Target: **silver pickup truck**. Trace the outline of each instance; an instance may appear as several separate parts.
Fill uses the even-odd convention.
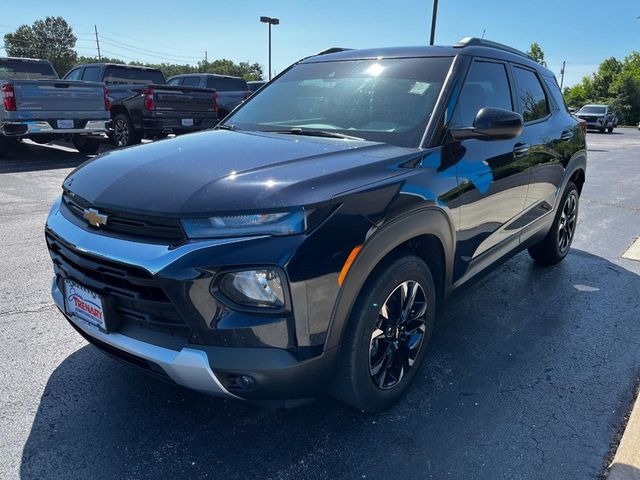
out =
[[[109,107],[105,88],[103,83],[60,80],[52,65],[46,60],[15,58],[0,58],[0,92],[3,100],[0,106],[0,156],[5,155],[18,140],[28,138],[40,143],[45,143],[57,139],[71,140],[79,152],[85,154],[97,153],[100,143],[100,137],[106,135],[106,122],[110,120]]]

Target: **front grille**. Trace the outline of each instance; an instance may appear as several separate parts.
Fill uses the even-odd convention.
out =
[[[186,239],[184,232],[178,219],[166,218],[125,213],[99,208],[101,213],[108,215],[107,223],[99,228],[100,231],[109,232],[137,240],[142,240],[165,243],[173,245],[183,243]],[[84,216],[84,210],[93,207],[90,203],[80,197],[65,192],[62,198],[64,207],[63,214],[68,212],[83,223],[89,225]]]
[[[47,230],[46,240],[54,266],[54,272],[59,277],[72,279],[103,296],[105,300],[105,318],[110,329],[117,330],[121,322],[125,322],[187,338],[190,333],[189,327],[161,287],[151,274],[142,269],[99,258],[79,251]]]
[[[582,116],[578,117],[586,121],[591,123],[595,123],[597,121],[598,117],[592,116]]]

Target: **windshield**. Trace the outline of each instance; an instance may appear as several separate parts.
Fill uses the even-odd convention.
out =
[[[334,132],[369,140],[409,147],[418,147],[451,63],[451,57],[431,57],[426,58],[359,60],[299,64],[269,84],[224,122],[230,127],[255,131],[274,131],[291,132],[292,128],[314,131]]]
[[[606,112],[606,106],[583,106],[578,113],[600,114],[605,114]]]
[[[165,81],[163,74],[157,70],[137,69],[124,67],[108,66],[104,76],[104,83],[111,85],[124,84],[145,84],[149,83],[163,85]]]
[[[10,59],[0,59],[0,78],[31,79],[57,79],[58,77],[50,64],[46,62],[42,62],[26,61]]]

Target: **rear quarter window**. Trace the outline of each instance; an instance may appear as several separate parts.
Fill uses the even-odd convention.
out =
[[[546,117],[550,112],[549,105],[543,88],[537,75],[531,70],[516,66],[513,67],[514,74],[516,82],[517,94],[519,101],[519,111],[523,116],[525,123],[535,121]]]
[[[229,91],[248,91],[248,87],[246,81],[240,79],[217,77],[207,77],[207,88],[211,88],[215,89],[220,92]]]
[[[119,84],[146,84],[151,83],[164,85],[165,81],[163,74],[159,71],[155,70],[148,70],[119,67],[107,67],[104,78],[105,83],[114,85]]]

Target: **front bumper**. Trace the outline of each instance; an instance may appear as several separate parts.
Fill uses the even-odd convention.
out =
[[[283,250],[291,249],[291,243],[282,246],[280,241],[261,237],[210,240],[188,243],[172,248],[161,244],[143,243],[98,233],[75,223],[61,213],[61,202],[57,199],[47,220],[46,234],[56,273],[52,287],[52,295],[56,304],[74,328],[91,343],[115,357],[164,376],[176,383],[195,390],[218,396],[252,399],[284,399],[307,398],[322,390],[330,381],[337,359],[337,350],[301,354],[303,342],[298,341],[307,319],[302,315],[259,317],[250,313],[230,312],[206,326],[201,313],[206,311],[205,300],[212,298],[208,291],[210,280],[202,266],[204,261],[214,258],[229,264],[237,264],[254,241],[264,245],[277,241],[279,247],[269,254],[269,248],[257,249],[256,262],[263,264],[271,263],[270,254],[280,258]],[[154,330],[125,319],[130,312],[143,314],[149,306],[143,297],[125,301],[114,296],[118,286],[99,281],[86,267],[97,271],[118,274],[124,283],[141,284],[146,288],[164,289],[170,302],[161,304],[156,297],[150,308],[157,313],[160,307],[175,308],[191,333],[181,336],[174,331]],[[108,333],[65,313],[63,278],[70,278],[103,295],[114,326]],[[242,376],[251,378],[250,385],[242,385]],[[296,297],[306,299],[306,293],[303,289]],[[125,272],[133,270],[132,277],[127,277]],[[288,238],[285,242],[295,242],[295,238]],[[91,263],[82,264],[81,259]]]
[[[176,383],[201,392],[220,396],[237,397],[228,391],[221,383],[211,369],[207,355],[204,351],[187,347],[177,351],[146,343],[118,333],[105,333],[86,322],[66,315],[63,295],[58,285],[57,278],[53,279],[51,292],[54,302],[70,323],[86,337],[96,340],[95,344],[105,350],[104,344],[134,357],[151,363],[150,369],[157,365],[170,379]]]

